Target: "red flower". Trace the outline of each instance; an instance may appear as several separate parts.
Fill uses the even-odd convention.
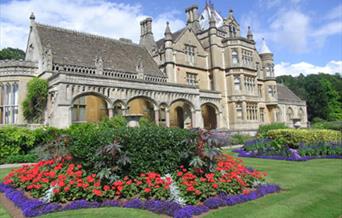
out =
[[[149,188],[145,188],[144,191],[146,193],[148,193],[152,190]]]
[[[64,188],[65,193],[66,192],[70,191],[70,186],[68,186]]]
[[[102,192],[100,190],[94,189],[93,191],[93,195],[94,194],[97,196],[102,196]]]
[[[62,187],[66,186],[65,185],[64,181],[58,181],[58,186]]]
[[[201,191],[199,190],[195,190],[195,195],[197,195],[197,196],[201,194]]]
[[[213,185],[212,183],[212,187],[215,189],[217,189],[219,187],[218,184],[214,183]]]
[[[53,193],[56,194],[57,194],[61,191],[58,189],[53,189]]]
[[[194,190],[195,192],[195,188],[193,186],[189,186],[187,189],[187,191],[193,192]]]
[[[183,172],[177,172],[177,176],[180,177],[183,175]]]
[[[94,178],[91,176],[87,176],[87,182],[90,183],[94,182]]]
[[[110,186],[106,185],[103,187],[104,192],[105,191],[109,191],[110,190]]]

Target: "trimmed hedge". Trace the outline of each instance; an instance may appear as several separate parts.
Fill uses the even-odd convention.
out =
[[[342,138],[342,133],[338,131],[331,130],[311,129],[280,129],[276,130],[270,130],[268,133],[268,137],[272,139],[282,140],[283,141],[287,143],[290,147],[294,148],[298,148],[298,147],[300,143],[309,144],[315,144],[318,142],[337,142],[335,143],[341,142]]]
[[[33,135],[31,130],[25,128],[9,127],[2,127],[4,128],[0,128],[0,159],[3,159],[8,156],[21,154],[25,154],[33,148],[34,148],[35,144],[35,136]]]
[[[341,120],[339,121],[327,121],[314,123],[312,126],[312,128],[319,129],[329,129],[333,130],[342,131],[342,122]]]
[[[288,129],[288,127],[284,124],[286,123],[274,123],[270,124],[260,125],[258,129],[258,133],[257,134],[258,138],[263,138],[267,137],[267,135],[270,130],[283,129]]]

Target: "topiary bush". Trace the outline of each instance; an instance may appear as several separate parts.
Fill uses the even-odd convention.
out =
[[[292,148],[298,148],[300,143],[309,144],[314,144],[318,142],[341,142],[342,138],[342,133],[338,131],[331,130],[311,129],[280,129],[276,130],[270,130],[267,135],[269,138],[274,139],[278,139],[283,141],[287,144]]]
[[[268,136],[268,132],[271,130],[280,129],[288,129],[288,127],[284,124],[286,123],[274,123],[270,124],[260,125],[258,129],[257,137],[260,138],[264,138]]]
[[[131,175],[138,175],[142,172],[152,171],[162,173],[162,174],[172,172],[174,169],[183,164],[188,164],[194,155],[196,150],[196,143],[195,145],[196,134],[193,133],[187,130],[175,128],[163,128],[155,126],[150,127],[130,128],[117,129],[115,133],[115,138],[122,147],[122,151],[127,152],[130,162],[129,169],[124,173]]]

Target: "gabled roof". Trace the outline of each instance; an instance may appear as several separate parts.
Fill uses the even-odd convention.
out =
[[[172,40],[175,42],[177,38],[181,35],[185,28],[188,28],[186,27],[183,28],[173,33],[172,34]],[[159,49],[162,48],[164,48],[164,38],[160,39],[159,39],[156,43]]]
[[[305,102],[302,100],[289,89],[289,88],[282,84],[277,84],[278,100],[278,101],[283,102]]]
[[[145,48],[136,44],[90,34],[44,25],[36,23],[36,27],[41,43],[44,48],[51,48],[53,59],[53,63],[80,66],[95,67],[95,62],[96,58],[102,58],[104,69],[136,73],[136,67],[141,60],[144,67],[144,74],[153,76],[166,77],[164,73],[160,71],[158,66]]]

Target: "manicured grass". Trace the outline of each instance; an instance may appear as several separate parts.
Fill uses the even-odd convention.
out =
[[[305,162],[297,162],[257,159],[250,158],[243,158],[245,164],[260,170],[268,172],[268,182],[279,184],[284,190],[278,194],[272,194],[257,200],[234,206],[222,208],[209,213],[204,216],[208,218],[221,217],[269,218],[273,217],[282,218],[288,217],[295,218],[299,217],[336,218],[342,215],[342,160],[312,160]],[[86,209],[49,214],[41,217],[47,218],[64,217],[95,217],[99,218],[116,217],[121,218],[134,217],[138,218],[149,217],[162,217],[146,211],[140,210],[117,208],[101,208],[99,209]],[[2,177],[10,171],[8,170],[0,170],[0,177]],[[0,216],[3,215],[0,208]]]

